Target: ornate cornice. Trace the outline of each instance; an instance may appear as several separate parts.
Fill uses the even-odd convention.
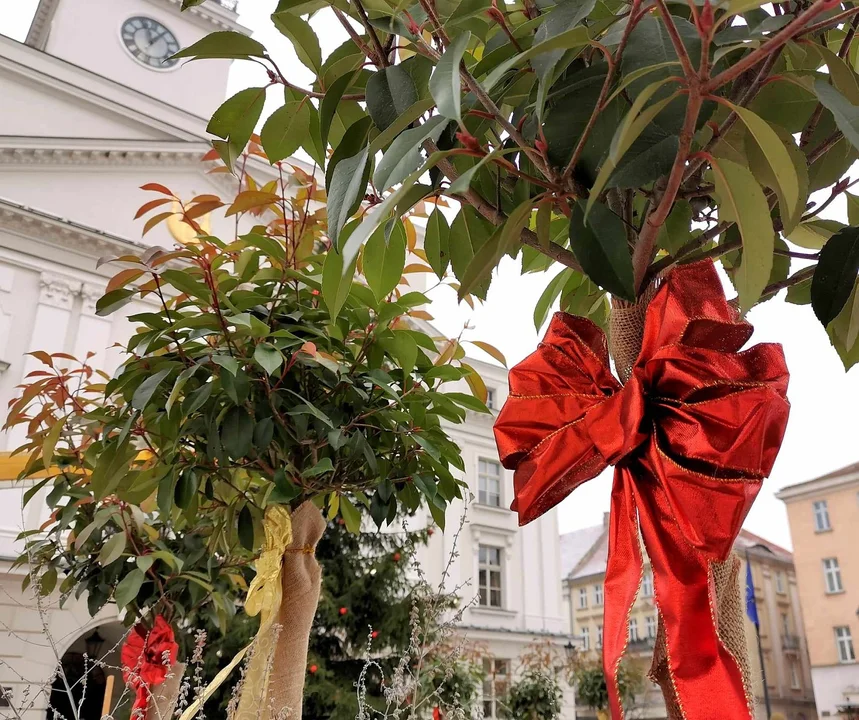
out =
[[[199,160],[206,149],[205,145],[195,144],[189,147],[170,149],[86,149],[28,147],[0,148],[0,164],[9,165],[60,165],[139,166],[157,165],[161,167],[195,165],[206,168]]]
[[[40,50],[44,49],[51,23],[58,4],[58,0],[40,0],[35,13],[26,37],[25,44]]]
[[[184,12],[200,18],[214,25],[219,29],[225,29],[243,33],[249,35],[251,34],[251,30],[241,25],[237,22],[237,12],[226,7],[227,3],[221,3],[216,0],[210,0],[210,2],[188,8]],[[166,0],[170,4],[181,10],[182,0]]]
[[[136,242],[73,223],[67,220],[0,198],[0,228],[4,229],[40,242],[54,244],[66,250],[91,258],[96,258],[108,255],[119,255],[131,252],[138,252],[147,246]]]
[[[90,283],[85,283],[82,287],[80,292],[82,300],[81,314],[96,317],[96,303],[104,294],[104,288]]]
[[[83,283],[64,276],[52,273],[43,273],[40,277],[40,290],[39,303],[65,310],[71,310],[76,295],[80,292]]]

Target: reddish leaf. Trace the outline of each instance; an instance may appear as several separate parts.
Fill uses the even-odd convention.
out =
[[[149,262],[150,267],[154,268],[167,262],[174,259],[191,257],[191,253],[186,250],[178,250],[176,251],[168,252],[160,254]]]
[[[36,358],[46,365],[53,368],[54,367],[52,358],[47,352],[39,350],[28,353],[28,354]]]
[[[184,217],[188,219],[195,219],[204,215],[224,205],[218,198],[217,200],[211,201],[201,202],[192,206],[185,211]]]
[[[139,208],[134,217],[135,220],[139,218],[151,210],[173,200],[170,198],[159,198],[146,203]]]
[[[142,190],[157,192],[167,195],[171,197],[175,197],[174,193],[165,186],[158,183],[148,183],[141,186]]]
[[[202,194],[195,197],[191,200],[191,203],[209,202],[214,201],[221,202],[221,198],[219,196],[212,194]]]
[[[225,213],[226,216],[230,216],[256,208],[264,207],[280,200],[279,196],[273,193],[264,192],[256,190],[243,191],[238,195],[233,203]]]
[[[130,262],[140,264],[140,260],[138,257],[131,255],[126,255],[122,256],[103,256],[97,261],[96,268],[100,268],[102,265],[113,262]]]
[[[135,280],[145,273],[143,270],[139,270],[134,268],[123,270],[114,276],[109,282],[104,293],[108,293],[114,290],[122,288]]]
[[[151,229],[176,213],[170,212],[164,212],[166,213],[161,213],[152,217],[145,223],[142,235],[146,235]]]
[[[202,162],[218,161],[221,158],[216,149],[213,148],[208,151],[205,154],[201,159]]]

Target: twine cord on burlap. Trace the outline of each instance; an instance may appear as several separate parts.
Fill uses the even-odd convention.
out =
[[[711,563],[711,570],[715,592],[713,613],[720,641],[738,663],[751,713],[754,717],[754,697],[751,686],[750,666],[746,642],[743,604],[740,591],[739,576],[740,559],[733,553],[724,563]],[[656,278],[644,291],[636,304],[612,297],[612,309],[609,320],[609,349],[618,376],[624,384],[629,380],[642,345],[646,312],[650,302],[661,284],[660,278]],[[670,667],[670,660],[662,616],[658,613],[659,624],[651,666],[648,677],[659,685],[665,699],[668,720],[686,720],[675,690]]]

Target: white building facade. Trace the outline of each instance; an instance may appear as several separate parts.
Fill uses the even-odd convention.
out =
[[[26,43],[0,36],[0,95],[5,99],[0,118],[0,406],[5,407],[36,362],[25,354],[36,349],[82,356],[90,349],[98,352],[94,362],[110,373],[121,359],[113,345],[128,337],[127,316],[145,308],[135,302],[108,318],[96,316],[95,305],[114,269],[96,266],[98,258],[134,253],[149,245],[171,246],[177,228],[162,224],[141,239],[141,222],[132,220],[138,207],[155,196],[138,189],[147,182],[161,182],[183,199],[210,192],[229,198],[235,191],[235,179],[225,174],[211,175],[200,159],[207,150],[206,120],[225,97],[230,61],[204,61],[157,68],[133,37],[142,28],[154,28],[170,53],[216,30],[248,31],[240,25],[234,0],[211,0],[180,14],[181,0],[40,0]],[[560,555],[555,511],[520,530],[511,511],[512,475],[500,467],[492,435],[492,418],[470,414],[469,422],[450,431],[463,450],[467,480],[475,498],[453,562],[450,583],[466,583],[484,598],[465,611],[462,630],[485,651],[485,664],[494,680],[484,686],[487,717],[499,717],[501,691],[518,669],[517,660],[530,644],[545,639],[562,648],[568,641],[568,618],[562,607]],[[60,657],[82,652],[96,627],[104,641],[102,653],[118,641],[121,631],[112,606],[91,619],[84,602],[69,602],[61,611],[52,597],[40,613],[20,587],[24,571],[9,568],[22,547],[14,540],[21,528],[37,528],[46,515],[38,496],[22,511],[23,488],[8,480],[11,463],[0,457],[0,531],[0,685],[11,690],[15,705],[49,678]],[[460,506],[450,509],[448,533],[435,533],[423,559],[429,577],[439,579],[450,552]],[[474,361],[493,393],[496,411],[507,394],[506,372],[500,367]],[[9,452],[23,441],[22,432],[0,435],[0,451]],[[233,222],[212,216],[213,235],[234,233]],[[46,698],[36,699],[25,720],[45,718]],[[251,174],[265,182],[269,166],[252,158]],[[573,719],[572,701],[562,718]]]

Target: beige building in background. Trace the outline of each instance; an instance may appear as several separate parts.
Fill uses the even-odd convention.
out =
[[[747,531],[742,531],[735,545],[735,550],[742,559],[741,582],[745,581],[747,556],[751,563],[758,613],[761,625],[761,642],[773,720],[781,716],[780,720],[815,720],[818,716],[815,708],[808,649],[803,633],[803,622],[793,559],[790,552]],[[569,607],[572,631],[580,646],[595,659],[599,657],[603,636],[604,583],[608,549],[608,514],[601,525],[561,535],[562,566],[565,578],[565,598]],[[640,590],[630,615],[628,655],[642,678],[642,687],[625,716],[645,720],[663,720],[667,716],[660,688],[645,678],[650,665],[657,629],[657,610],[654,599],[652,571],[645,555],[645,567]],[[757,720],[767,720],[759,655],[754,625],[746,618],[746,633],[756,699]],[[596,720],[594,710],[577,706],[577,720]]]
[[[808,643],[817,708],[821,717],[834,717],[853,720],[859,717],[859,665],[857,661],[857,645],[859,639],[859,494],[859,463],[812,480],[784,488],[777,495],[787,506]]]

